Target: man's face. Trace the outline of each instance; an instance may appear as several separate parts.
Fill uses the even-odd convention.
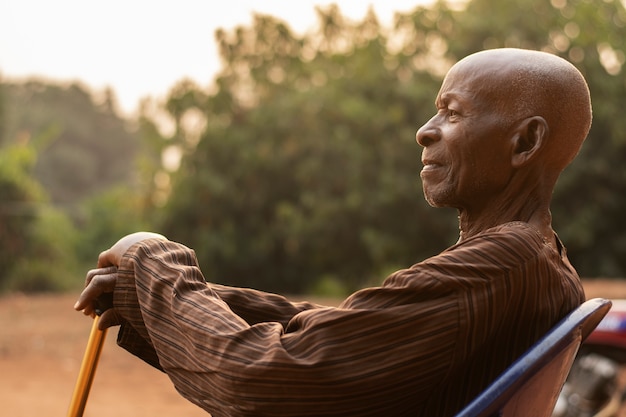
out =
[[[502,96],[507,93],[493,86],[499,84],[498,80],[485,75],[485,69],[469,64],[454,67],[447,75],[436,100],[437,114],[418,130],[416,137],[418,143],[423,146],[422,161],[424,165],[421,175],[425,197],[433,207],[450,207],[480,212],[485,209],[499,209],[489,206],[489,202],[505,189],[512,170],[511,163],[512,141],[508,134],[502,111],[498,111],[495,102],[502,102]]]

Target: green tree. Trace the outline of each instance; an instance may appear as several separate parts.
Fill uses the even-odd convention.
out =
[[[517,47],[547,50],[573,61],[587,78],[594,102],[594,123],[587,142],[574,165],[568,168],[557,185],[553,203],[554,224],[569,249],[570,258],[583,276],[623,276],[626,270],[626,232],[621,212],[626,203],[625,125],[618,113],[624,106],[626,83],[623,76],[626,11],[618,0],[519,0],[504,2],[473,0],[460,6],[441,1],[397,16],[392,30],[382,30],[372,12],[359,22],[346,21],[336,6],[317,10],[320,24],[315,32],[296,36],[285,23],[268,16],[256,16],[252,25],[216,33],[224,67],[210,92],[184,82],[173,88],[167,107],[177,126],[171,143],[183,152],[182,168],[176,173],[162,225],[165,233],[196,248],[203,269],[211,281],[296,292],[313,287],[317,279],[342,283],[351,288],[382,277],[386,271],[430,256],[452,242],[456,233],[452,213],[429,209],[419,196],[419,151],[413,140],[415,130],[434,112],[433,99],[443,76],[451,64],[469,54],[486,48]],[[201,114],[203,135],[190,138],[185,119]]]
[[[138,229],[150,229],[148,215],[153,206],[151,185],[161,155],[155,155],[154,143],[159,140],[149,135],[149,123],[142,119],[134,125],[117,115],[112,91],[105,91],[102,102],[97,102],[87,89],[77,84],[63,86],[34,80],[18,84],[1,84],[0,97],[0,126],[2,130],[0,138],[0,201],[0,220],[2,252],[0,264],[3,268],[0,289],[27,291],[57,290],[80,285],[84,271],[76,272],[78,263],[85,268],[93,266],[99,252],[123,235]],[[140,148],[145,149],[139,161],[137,156]]]
[[[13,268],[15,260],[25,251],[27,240],[24,231],[34,220],[38,202],[41,200],[42,192],[39,185],[27,173],[34,163],[35,156],[32,149],[24,145],[0,148],[0,259],[0,282],[7,277],[7,273]]]
[[[75,252],[80,262],[87,268],[93,267],[99,253],[124,235],[139,230],[153,230],[161,213],[160,209],[169,191],[169,175],[162,162],[162,155],[171,144],[171,138],[163,135],[154,120],[156,116],[148,109],[149,103],[145,100],[141,107],[139,118],[135,123],[137,127],[132,139],[134,143],[131,148],[137,148],[138,152],[132,163],[124,164],[125,169],[132,171],[132,180],[112,181],[107,187],[81,201],[81,214],[77,223],[79,226],[78,245]],[[121,149],[111,149],[117,152]]]
[[[6,129],[4,142],[17,142],[25,140],[34,140],[38,156],[33,173],[49,194],[52,202],[77,218],[79,205],[82,200],[121,182],[132,184],[135,179],[134,163],[139,147],[139,139],[127,122],[116,114],[112,91],[105,92],[103,102],[98,104],[87,89],[78,84],[64,86],[33,81],[19,84],[4,84],[5,100],[12,103],[6,110]]]
[[[0,270],[0,291],[18,291],[35,292],[67,289],[71,284],[71,277],[76,272],[74,250],[74,228],[66,215],[48,205],[46,195],[42,187],[32,176],[32,170],[35,164],[36,154],[34,147],[27,143],[7,145],[0,147]]]
[[[5,89],[1,74],[0,75],[0,145],[3,143],[5,135],[6,125],[6,119],[7,119],[5,107],[6,106],[5,93]]]
[[[453,242],[455,219],[434,215],[421,198],[418,174],[420,153],[414,137],[418,122],[429,114],[438,82],[426,71],[407,74],[388,52],[379,26],[373,14],[354,24],[345,21],[335,6],[326,10],[318,10],[321,26],[318,32],[298,38],[284,23],[267,16],[256,16],[252,28],[239,27],[231,33],[216,33],[224,65],[214,94],[201,95],[193,88],[174,92],[168,108],[178,121],[187,110],[198,109],[205,115],[206,127],[198,145],[188,148],[174,186],[163,227],[165,234],[196,248],[203,270],[210,280],[265,289],[297,292],[310,289],[320,277],[335,277],[350,288],[379,280],[388,270],[418,261]]]

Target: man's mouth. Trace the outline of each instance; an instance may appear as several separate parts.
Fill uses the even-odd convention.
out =
[[[423,167],[422,171],[427,171],[436,169],[442,167],[442,164],[436,161],[430,160],[423,160],[422,163],[423,163]]]

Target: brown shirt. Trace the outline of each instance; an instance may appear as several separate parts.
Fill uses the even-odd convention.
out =
[[[178,243],[148,239],[131,247],[122,259],[113,304],[124,320],[117,340],[121,346],[167,373],[181,395],[216,416],[451,416],[474,397],[509,364],[559,320],[585,299],[579,279],[564,253],[556,251],[527,223],[515,222],[493,228],[453,246],[438,255],[388,276],[381,287],[360,290],[335,308],[305,303],[293,303],[278,295],[205,283],[193,251]]]

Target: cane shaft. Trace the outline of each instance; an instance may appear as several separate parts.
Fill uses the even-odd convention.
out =
[[[68,417],[82,417],[98,363],[106,335],[106,330],[99,330],[98,327],[99,316],[95,316],[92,326],[87,345],[70,405],[68,413]]]

